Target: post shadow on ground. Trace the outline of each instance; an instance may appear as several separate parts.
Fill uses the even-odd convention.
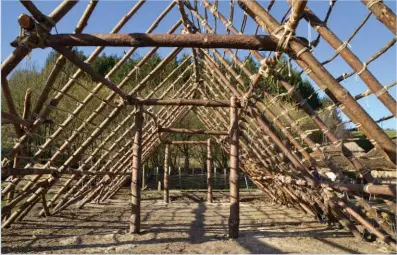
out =
[[[204,242],[205,236],[205,218],[204,214],[207,208],[205,202],[197,202],[198,207],[191,211],[194,215],[194,220],[191,224],[189,231],[189,239],[192,244],[198,244]]]

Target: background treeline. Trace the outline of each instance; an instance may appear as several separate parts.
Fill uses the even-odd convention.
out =
[[[85,99],[88,95],[97,85],[88,75],[84,73],[68,91],[64,91],[64,96],[57,108],[52,111],[47,120],[38,130],[37,135],[32,135],[23,153],[26,158],[32,157],[39,148],[57,129],[62,128],[63,130],[54,142],[47,148],[43,152],[39,163],[45,163],[64,142],[92,113],[112,92],[105,86],[98,90],[95,97],[87,103],[83,109],[76,114],[74,120],[66,127],[61,127],[62,124]],[[9,79],[9,83],[18,113],[22,116],[24,101],[24,96],[27,90],[31,90],[32,109],[36,107],[36,102],[53,67],[59,55],[52,51],[47,58],[44,66],[41,70],[28,62],[24,68],[20,68],[13,73]],[[130,75],[129,80],[122,89],[127,93],[131,91],[161,62],[162,57],[154,53],[145,64],[137,68],[137,64],[141,61],[142,57],[135,55],[126,61],[112,76],[108,77],[113,83],[120,84],[126,76],[135,68],[135,72]],[[205,167],[206,150],[205,146],[182,146],[172,146],[170,164],[173,168],[181,166],[185,168],[194,167]],[[281,74],[292,84],[297,84],[297,89],[305,98],[310,97],[308,102],[316,111],[333,103],[327,98],[320,98],[308,81],[301,78],[297,70],[284,68]],[[111,112],[117,104],[113,98],[107,101],[104,111],[82,130],[73,144],[54,162],[54,166],[59,165],[75,151],[103,121]],[[138,96],[145,97],[187,58],[187,55],[181,55],[176,59],[171,60],[156,76],[145,83]],[[153,97],[159,97],[165,89],[173,84],[173,88],[167,96],[168,99],[184,84],[192,78],[193,69],[187,70],[178,82],[172,83],[193,63],[190,58],[165,84]],[[91,65],[97,72],[104,76],[117,64],[121,56],[101,54]],[[77,70],[73,64],[66,62],[54,84],[49,97],[51,100],[69,80]],[[346,137],[350,134],[341,126],[336,128],[340,121],[339,112],[327,112],[319,114],[322,118],[338,137]],[[92,152],[118,124],[132,111],[134,107],[125,107],[121,113],[105,132],[87,149],[80,160]],[[17,140],[13,125],[2,125],[2,157],[10,150]],[[287,92],[273,78],[262,79],[255,94],[263,99],[260,91],[265,90],[274,95]],[[225,168],[228,164],[228,156],[216,143],[213,147],[213,158],[216,167]],[[192,111],[176,126],[186,128],[206,129],[194,114]],[[163,164],[164,156],[164,149],[161,145],[146,162],[151,167],[155,167]],[[206,140],[207,136],[192,136],[173,134],[170,139],[177,140]],[[253,73],[257,73],[260,66],[250,57],[245,60],[247,68]],[[304,130],[317,128],[309,118],[299,123]],[[323,143],[323,137],[321,133],[316,131],[309,135],[317,143]],[[290,97],[286,96],[281,98],[286,108],[290,108],[294,105]],[[232,66],[243,78],[247,89],[249,86],[249,78],[234,65]],[[306,115],[300,111],[294,110],[289,113],[298,119]],[[6,103],[2,95],[2,111],[8,111]],[[88,57],[81,52],[75,51],[83,61]],[[38,114],[30,112],[28,118],[34,119]],[[285,65],[286,59],[280,59],[280,65]],[[124,140],[126,142],[134,136],[132,134]],[[160,107],[155,107],[152,112],[157,112]],[[47,106],[42,105],[41,112]],[[79,160],[75,160],[76,167]],[[221,68],[226,69],[221,64]]]

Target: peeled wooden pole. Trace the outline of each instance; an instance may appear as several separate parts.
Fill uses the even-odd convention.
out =
[[[396,21],[396,16],[390,8],[381,1],[369,0],[361,0],[362,3],[365,4],[368,9],[375,15],[377,19],[381,22],[395,35],[397,34]]]
[[[306,7],[305,11],[303,16],[316,31],[327,41],[330,46],[336,50],[342,49],[339,54],[346,62],[351,67],[374,94],[385,106],[395,117],[397,114],[396,101],[390,94],[387,90],[383,91],[384,89],[382,85],[370,71],[366,67],[354,53],[347,47],[341,48],[344,44],[328,27],[323,25],[323,21],[318,18],[315,14],[310,8]],[[394,30],[396,24],[394,21]],[[395,15],[394,18],[395,21]]]
[[[338,83],[335,79],[307,49],[299,40],[294,39],[289,42],[289,55],[300,55],[296,60],[297,64],[302,67],[308,67],[313,72],[308,72],[309,76],[315,75],[314,79],[319,86],[326,86],[325,92],[334,97],[339,102],[345,106],[342,110],[354,123],[361,124],[360,130],[370,139],[373,139],[376,143],[388,156],[393,163],[396,163],[396,159],[397,149],[391,138],[387,136],[387,135],[369,115],[355,100],[345,88]],[[262,28],[271,33],[280,27],[280,24],[256,1],[246,1],[238,0],[238,5],[259,24]]]
[[[41,174],[39,175],[48,174],[60,175],[58,174],[67,175],[72,175],[81,176],[85,175],[94,176],[104,176],[108,175],[112,177],[116,175],[126,175],[128,174],[124,174],[109,172],[104,171],[102,172],[87,171],[85,170],[80,171],[74,170],[66,169],[61,173],[55,169],[47,168],[48,169],[38,168],[20,168],[15,167],[11,168],[5,168],[1,169],[1,174],[4,175],[13,175],[17,176],[34,175]]]
[[[27,127],[28,127],[33,123],[30,121],[28,121],[24,119],[10,113],[1,111],[1,116],[2,120],[1,121],[2,125],[7,124],[21,125]]]
[[[65,93],[70,90],[75,82],[84,72],[78,69],[63,87],[61,92],[60,92],[51,100],[49,104],[35,121],[31,128],[29,129],[29,133],[34,133],[50,113],[59,103],[62,99]],[[83,106],[88,103],[90,99],[92,99],[94,94],[90,93],[84,100],[85,104],[81,104],[73,111],[73,115],[69,116],[61,125],[51,138],[47,139],[46,143],[42,145],[40,150],[34,155],[34,159],[39,157],[39,156],[56,136],[58,136],[65,126],[69,124],[73,119],[72,117],[77,115],[84,107]],[[119,22],[110,33],[117,33],[138,10],[145,1],[140,0]],[[8,157],[13,157],[19,149],[26,141],[30,136],[26,134],[21,137],[17,143],[9,153]],[[105,47],[98,47],[88,58],[85,62],[91,63],[100,53]],[[99,114],[100,110],[104,108],[106,104],[104,102],[99,108],[94,111],[84,124],[82,130],[86,124],[98,114]],[[107,77],[118,68],[120,63],[127,60],[129,55],[134,51],[129,51],[115,67],[109,72]],[[80,126],[73,135],[69,138],[67,143],[71,144],[73,139],[79,135]],[[56,153],[52,159],[55,160],[62,152],[66,147],[61,145],[61,150]],[[36,182],[40,177],[39,175],[31,180],[28,184]],[[102,85],[99,83],[93,91],[99,91]],[[10,186],[9,184],[2,192],[6,193]],[[17,178],[14,184],[15,185],[21,180]],[[106,100],[110,100],[111,96],[110,94]]]
[[[142,171],[142,189],[143,191],[146,187],[146,170],[144,165],[143,164]]]
[[[199,106],[212,107],[230,107],[230,102],[226,100],[214,100],[192,99],[177,98],[173,99],[159,99],[155,98],[143,99],[139,99],[129,95],[128,99],[130,104],[151,105],[176,105],[180,106],[185,105]]]
[[[164,181],[163,185],[164,193],[164,201],[165,203],[169,203],[169,194],[168,179],[169,173],[168,175],[168,170],[169,152],[169,146],[167,143],[165,146],[165,151],[164,168]]]
[[[106,128],[110,123],[112,119],[116,117],[121,110],[124,105],[124,104],[113,109],[112,113],[109,114],[108,118],[106,118],[104,122],[101,123],[100,127],[95,130],[97,131],[94,131],[92,136],[83,143],[76,151],[64,164],[61,168],[62,171],[78,154],[85,150],[92,140],[94,140],[96,136]],[[67,142],[69,143],[64,144],[63,148],[66,148],[66,145],[71,142]],[[86,121],[83,125],[79,127],[79,129],[87,123]],[[152,73],[148,76],[154,75],[153,70]],[[165,59],[159,64],[160,66],[162,62],[163,64]],[[139,86],[138,86],[134,88],[136,89],[137,87],[141,87]],[[140,84],[142,84],[142,80]],[[121,84],[120,82],[119,87]],[[103,105],[99,106],[102,107],[102,106]],[[94,135],[95,132],[95,137]]]
[[[116,163],[114,167],[114,173],[118,173],[120,169],[124,168],[126,163],[132,158],[132,155],[127,157],[127,155],[128,155],[132,154],[132,150],[129,150],[122,158],[122,159],[117,162]],[[73,195],[73,198],[64,204],[60,207],[59,207],[58,211],[64,209],[79,198],[81,192],[85,192],[85,187],[89,187],[90,186],[90,182],[91,182],[95,179],[91,179],[86,183],[80,191]],[[113,190],[109,192],[107,192],[102,200],[103,201],[108,197],[112,196],[113,195],[120,189],[123,184],[122,180],[117,187]],[[117,165],[123,161],[122,165],[117,166]],[[53,209],[56,210],[58,206],[58,205]],[[124,161],[123,158],[126,158],[127,161]],[[176,117],[177,116],[179,114],[175,113]],[[79,205],[84,207],[84,204]],[[113,157],[114,160],[117,157]],[[146,123],[148,124],[145,127],[150,124]],[[129,146],[129,142],[127,145]],[[111,161],[112,160],[108,161],[111,162]],[[88,202],[88,200],[85,201]],[[98,170],[101,171],[103,170]],[[110,186],[112,185],[107,185]]]
[[[2,92],[6,101],[9,110],[12,115],[18,116],[10,89],[8,85],[7,77],[12,71],[32,50],[26,46],[18,45],[16,49],[2,62],[1,69],[1,81]],[[68,1],[64,0],[52,13],[50,13],[48,17],[44,15],[36,8],[34,4],[30,0],[25,6],[28,10],[34,12],[32,13],[36,18],[40,17],[44,17],[43,21],[42,19],[37,19],[44,28],[44,25],[49,32],[56,24],[78,1]],[[15,125],[16,132],[19,137],[22,135],[22,130],[19,126]]]
[[[191,140],[188,140],[184,141],[168,141],[164,143],[175,145],[184,145],[182,144],[187,145],[207,145],[208,143],[208,141],[197,141]]]
[[[128,46],[139,47],[178,47],[201,48],[225,48],[248,49],[252,49],[264,51],[272,51],[276,50],[278,40],[276,37],[267,35],[231,35],[209,34],[174,34],[176,35],[162,34],[134,33],[130,33],[128,34],[57,34],[49,36],[42,46],[47,47],[80,46],[103,46],[124,47]],[[15,41],[10,44],[15,47],[18,43]]]
[[[53,66],[51,71],[45,82],[42,90],[36,101],[35,105],[32,112],[37,115],[39,114],[41,110],[51,91],[51,89],[55,82],[59,74],[66,63],[66,59],[61,55],[60,55]],[[97,0],[91,0],[87,6],[76,27],[74,31],[77,34],[82,32],[84,28],[88,25],[88,21],[92,14],[98,2]],[[28,1],[20,1],[25,3]]]
[[[119,137],[116,141],[110,148],[115,148],[116,145],[122,141],[123,137],[125,137],[129,132],[128,130],[132,130],[130,127],[122,136],[119,136]],[[81,179],[76,183],[75,183],[67,196],[69,196],[73,191],[75,189],[82,183],[83,179]],[[122,126],[118,126],[111,135],[107,136],[106,140],[111,139],[116,133],[116,131]],[[163,80],[163,82],[152,91],[153,92],[149,94],[149,96],[156,91],[157,91],[157,89],[161,87],[164,81],[168,80],[167,78]],[[50,202],[54,202],[61,192],[58,192]],[[83,167],[88,162],[90,162],[90,158],[88,158],[83,164],[83,165],[79,167]],[[110,154],[107,150],[102,156],[100,160],[99,158],[99,161],[103,159],[102,157],[105,155],[109,155]],[[168,89],[164,91],[164,92],[161,96],[161,98],[165,96],[168,92]],[[102,142],[102,145],[97,147],[97,149],[102,147],[106,142],[105,140],[103,144]],[[175,94],[178,94],[184,87],[183,85],[179,91]],[[128,122],[129,117],[127,117],[124,121]],[[66,184],[65,186],[61,189],[66,189]],[[119,152],[113,155],[117,156]],[[93,157],[96,154],[92,154]],[[150,108],[149,106],[148,111]],[[179,79],[180,78],[176,79],[179,80]],[[127,143],[126,146],[127,148]]]
[[[191,129],[177,128],[164,128],[160,126],[159,125],[158,132],[161,132],[176,133],[193,134],[197,134],[216,135],[228,135],[229,133],[228,131],[224,131],[208,130]]]
[[[4,60],[1,66],[1,74],[2,78],[6,78],[12,71],[23,59],[27,55],[28,55],[31,50],[28,48],[20,45],[8,56],[6,60]],[[78,1],[71,1],[65,0],[50,14],[42,21],[39,20],[39,22],[47,22],[50,24],[46,24],[49,30],[56,25],[56,23],[60,21],[66,13],[72,9],[74,5],[78,3]],[[35,15],[38,13],[36,11]],[[31,10],[33,9],[29,9],[29,11]],[[41,16],[45,17],[44,15]]]
[[[158,185],[158,191],[161,191],[161,182],[159,180],[159,167],[156,167],[156,185]]]
[[[212,174],[211,170],[212,168],[212,164],[211,145],[211,141],[209,138],[207,141],[207,201],[208,203],[212,203],[213,202],[212,185]]]
[[[141,222],[140,213],[141,187],[141,180],[139,177],[142,166],[142,137],[143,115],[143,108],[141,105],[138,112],[135,116],[135,124],[136,130],[133,147],[132,173],[131,188],[131,205],[130,228],[130,233],[140,233],[140,220]]]
[[[353,231],[355,230],[350,226]],[[335,210],[337,209],[339,208],[335,208]],[[338,212],[340,212],[339,210]],[[227,84],[227,83],[226,82],[226,84]],[[317,201],[317,203],[318,203],[318,202]]]
[[[82,60],[71,50],[67,47],[54,47],[55,50],[61,54],[67,59],[90,76],[95,82],[104,84],[104,85],[115,92],[124,99],[128,98],[127,97],[126,93],[121,90],[120,87],[115,84],[108,79],[101,75],[96,72],[91,66],[91,65]]]
[[[237,238],[239,233],[239,170],[239,138],[238,115],[238,111],[236,105],[236,97],[231,97],[230,118],[230,124],[232,128],[231,134],[230,145],[230,175],[229,179],[230,185],[230,212],[228,224],[229,226],[229,238]]]

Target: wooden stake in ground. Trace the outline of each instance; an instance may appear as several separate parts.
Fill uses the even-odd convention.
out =
[[[159,180],[159,167],[156,167],[156,183],[158,186],[158,191],[161,191],[161,182]]]
[[[130,229],[130,233],[140,233],[140,210],[141,188],[141,179],[139,178],[139,174],[141,170],[142,166],[142,137],[143,115],[143,107],[139,105],[139,110],[136,114],[135,119],[135,124],[136,130],[133,147],[132,173],[131,188],[131,206]]]
[[[208,203],[212,203],[213,202],[212,185],[212,178],[211,167],[212,163],[211,146],[211,141],[209,138],[207,141],[207,190],[208,188],[207,197],[207,201]]]
[[[166,144],[165,147],[165,151],[164,168],[164,181],[163,185],[164,191],[164,201],[165,203],[169,203],[169,197],[168,180],[168,176],[169,176],[168,172],[168,168],[169,152],[169,144]]]
[[[228,224],[229,226],[229,238],[237,238],[239,230],[239,178],[238,174],[239,170],[239,138],[238,117],[238,113],[236,105],[237,101],[235,97],[231,97],[230,118],[231,129],[230,146],[230,173],[229,177],[230,189],[230,212]]]
[[[146,187],[146,178],[145,180],[146,176],[145,166],[143,166],[142,169],[142,189],[143,191]]]

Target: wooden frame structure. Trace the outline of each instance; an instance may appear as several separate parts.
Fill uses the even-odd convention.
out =
[[[89,2],[75,29],[73,34],[53,34],[52,30],[78,2],[65,0],[50,14],[44,15],[31,0],[21,2],[31,15],[21,15],[18,20],[23,33],[11,44],[16,49],[1,65],[1,86],[7,109],[2,111],[2,125],[12,125],[15,131],[16,143],[2,160],[2,173],[10,175],[1,193],[6,202],[2,211],[3,228],[23,219],[38,202],[44,204],[39,216],[56,214],[74,204],[78,209],[92,201],[103,201],[113,196],[131,176],[131,204],[130,233],[140,233],[140,201],[142,164],[161,144],[162,132],[177,132],[229,136],[220,145],[230,156],[230,203],[229,236],[237,239],[239,226],[239,205],[238,172],[243,171],[265,193],[278,203],[290,205],[310,215],[325,215],[330,223],[339,222],[358,238],[362,237],[364,229],[396,249],[396,233],[370,201],[367,194],[379,196],[378,202],[386,207],[385,214],[396,213],[396,186],[382,183],[373,176],[370,169],[329,128],[319,112],[314,109],[282,72],[286,67],[277,67],[281,55],[289,57],[327,96],[333,103],[322,112],[342,111],[348,120],[341,124],[351,124],[369,140],[378,156],[374,160],[385,161],[396,167],[396,142],[381,128],[379,123],[396,117],[396,101],[389,92],[397,83],[383,86],[367,66],[396,45],[396,15],[382,1],[362,0],[360,5],[368,10],[368,16],[345,43],[326,25],[336,1],[331,1],[326,15],[322,20],[309,8],[306,0],[288,0],[290,10],[280,22],[270,13],[275,0],[265,8],[261,2],[243,0],[231,1],[229,19],[220,10],[218,0],[211,3],[207,0],[171,1],[144,33],[118,34],[136,13],[147,5],[145,0],[137,1],[108,34],[83,34],[84,29],[99,3],[95,0]],[[32,102],[29,90],[25,94],[23,112],[19,113],[15,104],[10,74],[33,49],[51,47],[60,54],[53,65],[36,101]],[[393,39],[365,62],[359,59],[347,45],[372,15],[392,33]],[[107,46],[126,46],[131,47],[106,75],[98,74],[91,65]],[[324,152],[325,147],[337,148],[364,184],[348,182],[344,172]],[[151,48],[130,70],[118,85],[111,80],[139,47]],[[372,94],[390,114],[375,120],[358,102]],[[195,113],[208,130],[185,130],[174,128],[190,111]],[[182,54],[184,48],[190,48],[193,52],[157,83],[150,92],[144,88],[164,71],[169,64]],[[161,47],[173,47],[149,73],[138,79],[138,73]],[[340,82],[354,75],[369,89],[357,95],[352,95]],[[153,34],[154,31],[175,7],[181,14],[166,34]],[[339,56],[352,70],[335,78],[325,66]],[[324,146],[316,143],[309,137],[313,130],[306,130],[299,123],[304,119],[313,123],[329,142]],[[314,42],[295,35],[296,26],[304,21],[319,33]],[[331,59],[321,62],[312,53],[319,43],[328,44],[336,53]],[[258,74],[250,71],[237,53],[237,49],[246,50],[260,66]],[[270,76],[288,93],[281,95],[262,89],[261,83]],[[84,75],[92,78],[93,86],[86,89],[83,100],[75,99],[72,90],[81,85]],[[58,87],[54,85],[68,61],[76,66],[78,71],[67,75],[67,82]],[[70,49],[74,46],[98,46],[84,62]],[[244,30],[248,21],[263,29],[267,35],[245,35]],[[337,181],[318,177],[322,167],[338,176]],[[232,17],[235,10],[244,13],[240,31]],[[44,139],[39,135],[39,131],[50,121],[54,128]],[[50,120],[51,112],[62,111],[67,113],[63,119]],[[63,101],[78,103],[74,109],[62,109]],[[293,99],[292,108],[284,104],[282,97],[288,95]],[[218,34],[216,24],[223,24],[229,34]],[[165,201],[169,202],[167,175],[164,179]],[[291,114],[292,109],[306,115],[300,120]],[[343,192],[355,197],[355,203],[342,197]],[[168,166],[169,145],[167,143],[164,167]],[[40,142],[36,148],[29,141],[33,138]],[[259,88],[263,97],[258,99],[255,93]],[[128,83],[133,80],[137,83],[132,89]],[[208,15],[214,17],[215,23],[209,22]],[[199,8],[203,8],[206,17],[201,16]],[[27,156],[26,147],[34,152]],[[107,91],[105,98],[99,91]],[[46,199],[46,194],[52,194],[51,199]]]
[[[157,132],[162,133],[166,132],[173,133],[196,134],[204,134],[216,136],[228,135],[230,139],[230,176],[229,180],[230,192],[230,211],[228,224],[229,228],[229,238],[237,238],[239,230],[239,154],[239,138],[238,109],[239,106],[236,97],[231,97],[230,102],[230,131],[204,130],[194,130],[174,128],[163,128],[160,125]],[[207,146],[207,202],[211,203],[213,202],[212,187],[212,175],[211,164],[212,160],[211,151],[211,141],[209,138],[205,143]],[[164,171],[164,202],[169,204],[168,168],[169,152],[169,145],[175,142],[169,141],[165,141],[165,148]],[[189,144],[203,144],[203,141],[175,141],[176,144],[186,143]]]
[[[207,202],[209,203],[213,203],[212,184],[212,172],[211,168],[212,164],[211,143],[211,139],[207,139],[206,141],[187,140],[183,141],[165,141],[164,143],[166,146],[166,153],[165,157],[168,162],[168,150],[167,146],[172,145],[206,145],[207,151],[207,156],[206,160],[207,166]],[[168,186],[167,189],[167,199],[165,199],[165,203],[169,200],[168,193]],[[187,130],[186,129],[187,133],[192,132],[192,130]],[[164,170],[166,169],[164,163]],[[166,182],[165,178],[164,180],[164,184]],[[168,184],[168,180],[167,178],[167,182]]]

